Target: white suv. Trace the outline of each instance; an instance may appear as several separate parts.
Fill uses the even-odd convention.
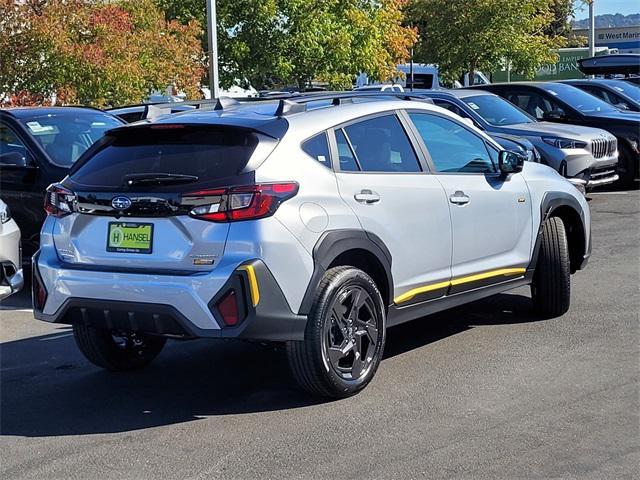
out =
[[[301,96],[295,99],[244,104],[220,101],[216,105],[112,130],[77,162],[66,179],[48,189],[45,206],[49,214],[41,232],[41,249],[34,259],[34,310],[37,319],[72,324],[79,348],[92,363],[111,370],[137,369],[149,363],[160,351],[167,338],[233,338],[285,342],[293,374],[303,388],[322,396],[341,397],[356,393],[371,381],[382,357],[387,327],[530,283],[535,307],[544,316],[562,315],[569,307],[570,274],[584,267],[591,251],[589,206],[578,190],[551,168],[526,161],[518,154],[502,151],[491,138],[444,109],[410,96],[353,94]]]

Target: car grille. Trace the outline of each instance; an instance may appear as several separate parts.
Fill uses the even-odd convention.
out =
[[[601,158],[607,156],[612,156],[616,152],[617,148],[617,141],[615,138],[611,139],[603,138],[598,138],[593,140],[592,141],[592,154],[594,158]]]

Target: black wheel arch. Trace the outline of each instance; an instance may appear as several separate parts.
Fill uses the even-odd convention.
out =
[[[586,264],[591,252],[591,239],[586,236],[585,220],[584,212],[576,198],[565,192],[547,192],[543,197],[540,208],[540,224],[531,265],[533,269],[537,260],[537,255],[539,250],[542,232],[542,224],[549,218],[554,217],[558,217],[563,221],[566,230],[570,256],[570,268],[572,273],[583,268]]]
[[[357,229],[339,229],[324,232],[317,242],[313,249],[314,270],[304,296],[298,314],[307,315],[311,309],[316,289],[322,277],[327,270],[335,266],[344,265],[350,265],[361,269],[371,276],[376,283],[387,307],[393,294],[393,280],[391,271],[392,257],[390,252],[382,240],[376,235],[368,231]]]

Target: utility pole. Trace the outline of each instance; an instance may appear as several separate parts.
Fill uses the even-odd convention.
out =
[[[410,65],[410,91],[413,92],[414,90],[414,60],[413,58],[414,54],[414,50],[412,46],[411,50]]]
[[[209,85],[212,98],[219,98],[219,85],[218,62],[217,32],[216,19],[216,7],[215,0],[207,0],[207,22],[208,44],[209,76]]]
[[[591,57],[595,56],[595,25],[594,4],[595,0],[590,0],[589,3],[589,56]]]

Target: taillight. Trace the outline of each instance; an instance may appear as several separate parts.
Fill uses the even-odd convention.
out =
[[[50,215],[57,217],[61,217],[69,214],[73,212],[73,205],[76,199],[75,194],[71,191],[59,184],[51,184],[46,190],[44,205],[45,210],[49,216]]]
[[[281,203],[297,194],[299,185],[295,182],[259,184],[198,191],[185,194],[182,198],[183,205],[191,206],[190,215],[196,218],[217,222],[227,222],[258,219],[273,215]]]

